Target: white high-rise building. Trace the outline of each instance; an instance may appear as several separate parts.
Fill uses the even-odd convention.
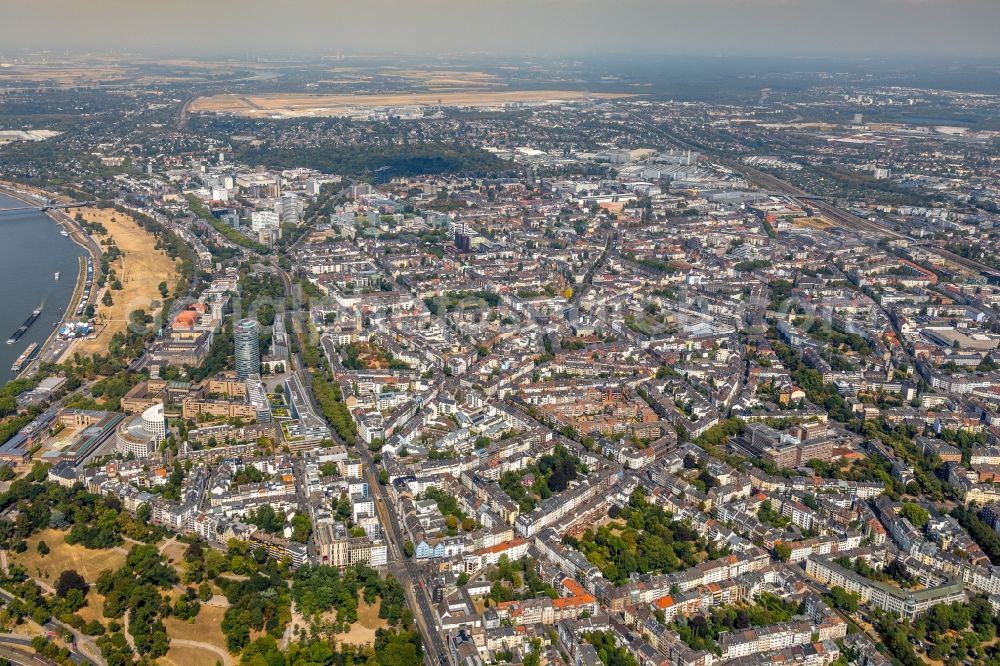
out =
[[[244,319],[237,322],[234,326],[235,366],[238,380],[245,381],[252,375],[260,375],[260,356],[259,325],[257,321],[252,319]]]
[[[251,229],[255,232],[259,232],[271,228],[278,228],[281,221],[277,212],[271,211],[251,211]]]
[[[280,217],[281,223],[290,223],[295,224],[300,221],[304,212],[304,205],[301,199],[300,200],[296,194],[286,193],[275,204],[275,211]]]

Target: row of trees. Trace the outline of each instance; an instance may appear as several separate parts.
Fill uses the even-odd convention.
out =
[[[312,386],[314,394],[326,419],[344,441],[350,443],[354,441],[357,433],[356,426],[350,411],[343,400],[343,395],[340,385],[329,379],[323,374],[315,373],[312,379]]]
[[[161,282],[158,288],[164,300],[161,309],[159,320],[161,324],[166,323],[166,316],[174,300],[187,292],[193,278],[194,256],[194,251],[187,243],[171,230],[152,217],[139,212],[116,205],[115,209],[119,212],[131,216],[137,223],[156,237],[155,249],[164,251],[167,256],[175,260],[175,266],[178,276],[171,293],[166,282]]]
[[[206,222],[222,235],[234,244],[250,249],[259,254],[266,254],[270,251],[268,247],[244,235],[237,230],[214,217],[201,201],[193,195],[189,194],[187,198],[191,209],[196,215]]]
[[[968,532],[970,536],[980,547],[994,565],[1000,564],[1000,535],[978,516],[975,511],[959,505],[952,510],[950,515],[958,521]]]

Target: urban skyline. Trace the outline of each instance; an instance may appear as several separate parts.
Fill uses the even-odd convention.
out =
[[[860,58],[876,56],[996,58],[1000,50],[993,32],[1000,23],[1000,7],[988,0],[624,0],[515,0],[506,2],[437,0],[397,3],[389,0],[320,2],[316,0],[298,3],[293,11],[271,2],[222,0],[209,2],[123,3],[112,0],[42,0],[7,5],[0,35],[5,52],[19,48],[96,52],[127,51],[177,55],[183,54],[332,53],[436,55],[471,54],[597,56],[605,54],[660,55],[756,55],[801,58],[825,57]]]
[[[0,663],[115,666],[896,666],[1000,665],[1000,41],[1000,5],[982,0],[622,0],[351,2],[38,2],[5,8],[0,37],[0,325],[10,333],[0,355],[9,379],[0,390]]]

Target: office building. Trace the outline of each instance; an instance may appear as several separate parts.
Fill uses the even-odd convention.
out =
[[[235,362],[237,377],[240,381],[246,381],[249,376],[260,373],[260,359],[259,326],[257,321],[250,319],[245,319],[237,322],[234,326]]]
[[[246,381],[246,392],[248,401],[255,411],[255,418],[258,423],[269,423],[272,419],[271,406],[264,386],[258,374],[251,374]]]
[[[263,210],[265,211],[251,211],[251,229],[255,232],[259,232],[265,229],[276,228],[280,227],[280,218],[278,212]]]
[[[155,454],[159,445],[166,437],[166,421],[163,403],[156,403],[141,413],[121,422],[116,431],[116,446],[118,453],[127,456],[131,454],[138,459],[148,458]]]

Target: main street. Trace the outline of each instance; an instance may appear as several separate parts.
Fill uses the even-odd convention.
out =
[[[355,448],[360,454],[363,460],[370,491],[375,496],[375,503],[385,534],[389,550],[389,570],[397,579],[403,588],[423,638],[425,653],[425,660],[432,666],[447,666],[452,663],[450,651],[437,628],[437,622],[430,593],[421,575],[412,559],[408,558],[403,550],[405,538],[400,527],[401,523],[385,488],[378,482],[374,460],[369,450],[359,441]]]
[[[388,549],[388,571],[395,577],[402,587],[422,639],[426,663],[430,666],[452,666],[451,653],[438,629],[431,596],[417,565],[405,555],[403,548],[405,538],[400,528],[402,524],[397,515],[386,490],[379,482],[373,457],[363,442],[355,438],[354,442],[344,441],[337,432],[333,431],[334,441],[357,452],[363,460],[366,477],[383,529]],[[311,390],[311,372],[303,363],[300,353],[293,356],[291,370],[302,374],[307,396],[317,413],[322,413]],[[311,344],[307,337],[307,329],[302,324],[296,312],[292,311],[292,330],[287,332],[298,340],[300,345]],[[282,280],[286,296],[291,297],[294,286],[293,280],[286,270],[275,265],[268,268]],[[303,242],[304,236],[287,248],[290,253]],[[300,503],[305,499],[300,495]]]

